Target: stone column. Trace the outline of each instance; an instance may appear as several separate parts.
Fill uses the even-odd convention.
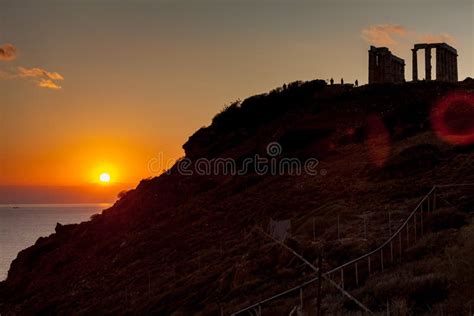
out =
[[[449,81],[454,81],[454,68],[453,53],[451,52],[448,53],[449,59]]]
[[[412,80],[414,81],[418,81],[418,76],[417,55],[417,51],[414,47],[414,49],[412,49]]]
[[[439,65],[441,73],[440,80],[444,81],[448,81],[449,75],[449,68],[448,53],[446,49],[442,48],[440,48],[440,52],[441,56],[440,61],[440,65]]]
[[[453,78],[455,82],[458,82],[458,73],[457,58],[457,54],[453,54],[453,70],[454,76]]]
[[[452,54],[450,51],[446,50],[446,61],[447,73],[446,80],[448,81],[452,81],[452,75],[453,71],[452,62]]]
[[[452,82],[453,80],[454,82],[454,74],[453,55],[450,51],[448,54],[448,64],[449,74],[448,81]]]
[[[425,50],[425,77],[426,81],[430,81],[432,80],[431,71],[432,73],[431,56],[431,49],[430,47],[426,47]]]
[[[441,61],[442,59],[441,53],[442,55],[442,50],[438,47],[436,47],[436,80],[442,80],[442,68],[440,67],[442,63]]]

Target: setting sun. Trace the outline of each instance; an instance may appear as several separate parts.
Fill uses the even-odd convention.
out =
[[[102,173],[99,178],[100,180],[100,182],[105,183],[109,183],[110,181],[110,175],[107,173]]]

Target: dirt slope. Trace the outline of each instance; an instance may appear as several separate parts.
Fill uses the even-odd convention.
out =
[[[455,84],[430,82],[413,84],[365,86],[358,88],[327,86],[321,81],[298,83],[231,105],[215,117],[212,125],[196,132],[184,146],[186,157],[195,162],[199,158],[233,158],[240,167],[246,159],[257,154],[262,157],[279,159],[289,157],[304,162],[311,158],[317,158],[317,175],[302,174],[260,175],[251,171],[244,174],[182,175],[176,165],[166,174],[142,182],[99,216],[78,225],[57,226],[55,234],[38,240],[35,245],[21,252],[11,266],[7,281],[0,283],[0,313],[39,314],[103,314],[216,315],[221,307],[227,312],[287,288],[311,276],[311,271],[290,255],[251,229],[258,226],[266,228],[270,219],[291,219],[292,237],[286,242],[310,260],[316,260],[320,248],[324,246],[324,267],[329,268],[370,250],[388,237],[387,218],[390,210],[394,225],[400,223],[433,184],[474,182],[473,146],[454,144],[442,140],[434,130],[431,119],[432,111],[444,97],[460,93],[473,96],[474,82],[468,80]],[[463,304],[471,300],[473,273],[458,257],[473,256],[473,198],[470,192],[448,192],[446,199],[457,207],[446,207],[433,231],[403,264],[353,292],[374,310],[384,310],[387,300],[402,310],[429,313],[440,306],[455,313],[466,310]],[[451,128],[465,124],[465,129],[456,133],[470,134],[474,118],[472,109],[457,102],[446,123]],[[341,313],[353,308],[340,298],[326,298],[326,309]],[[272,141],[281,144],[281,155],[268,155],[267,147]],[[368,220],[366,240],[363,229],[363,216]],[[337,228],[338,215],[340,223],[339,240]]]

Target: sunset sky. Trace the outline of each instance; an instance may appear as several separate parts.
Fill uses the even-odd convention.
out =
[[[445,41],[458,49],[459,80],[473,75],[474,0],[440,1],[423,0],[333,1],[174,1],[14,1],[0,0],[0,186],[96,186],[102,172],[110,173],[111,183],[133,188],[140,179],[157,175],[162,168],[149,169],[149,159],[163,157],[163,169],[183,154],[182,145],[195,130],[210,123],[211,119],[227,103],[297,80],[326,79],[367,82],[367,51],[370,44],[385,45],[407,62],[405,78],[411,80],[411,48],[414,43]]]

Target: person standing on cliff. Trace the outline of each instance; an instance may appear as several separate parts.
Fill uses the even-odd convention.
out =
[[[334,80],[332,77],[330,80],[330,84],[333,85],[334,84]]]

